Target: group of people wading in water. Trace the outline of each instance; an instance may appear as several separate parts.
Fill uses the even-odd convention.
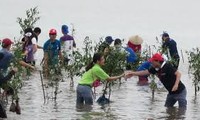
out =
[[[179,107],[186,108],[187,104],[186,95],[186,89],[184,85],[181,81],[181,74],[178,69],[180,57],[179,56],[176,43],[173,39],[170,38],[168,33],[162,33],[162,47],[164,51],[161,53],[156,53],[141,63],[136,70],[131,70],[131,67],[127,65],[125,72],[117,76],[110,76],[104,71],[102,67],[105,63],[105,58],[106,54],[109,54],[109,48],[113,41],[114,41],[114,50],[127,53],[126,62],[132,64],[134,64],[139,58],[141,54],[143,41],[141,37],[137,35],[130,37],[126,47],[122,47],[122,40],[118,38],[114,40],[112,36],[107,36],[104,42],[100,45],[97,53],[94,53],[93,57],[90,63],[85,68],[85,72],[80,79],[77,86],[76,93],[77,94],[76,103],[77,106],[84,105],[93,105],[93,95],[92,90],[93,84],[96,80],[105,81],[113,81],[119,79],[123,77],[126,79],[130,78],[133,76],[139,76],[138,85],[148,85],[148,76],[151,74],[155,74],[159,79],[168,91],[168,93],[165,104],[166,107],[173,107],[178,100]],[[73,50],[76,46],[73,36],[69,35],[68,26],[62,24],[61,31],[63,35],[60,39],[56,39],[57,35],[56,29],[49,29],[49,38],[42,47],[38,45],[38,37],[41,32],[41,28],[37,27],[32,30],[32,28],[28,28],[24,30],[24,36],[22,40],[22,58],[17,62],[21,65],[33,69],[35,69],[36,60],[37,56],[36,54],[38,49],[42,49],[44,53],[44,56],[42,61],[44,73],[47,77],[49,70],[61,61],[65,63],[65,65],[71,64],[73,61]],[[8,38],[4,38],[1,42],[2,49],[0,51],[0,68],[1,72],[0,77],[0,84],[5,83],[10,80],[15,73],[18,72],[17,68],[13,68],[9,70],[10,64],[15,57],[11,51],[11,45],[14,44],[12,40]],[[162,53],[167,54],[168,58],[176,62],[171,63],[165,60]],[[7,117],[2,115],[1,115],[1,117]]]

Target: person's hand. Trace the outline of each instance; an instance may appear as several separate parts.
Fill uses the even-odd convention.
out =
[[[31,65],[30,68],[33,70],[37,69],[35,67]]]
[[[125,76],[125,79],[127,79],[133,76],[133,72],[131,71],[126,71],[124,72]]]
[[[172,92],[177,90],[178,88],[178,84],[175,84],[172,89]]]
[[[12,68],[12,70],[16,73],[18,70],[18,68]]]

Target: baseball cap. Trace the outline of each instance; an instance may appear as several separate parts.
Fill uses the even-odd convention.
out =
[[[107,36],[105,39],[106,42],[110,44],[114,41],[112,37],[113,36]]]
[[[14,43],[8,38],[6,38],[2,40],[2,47],[6,47]]]
[[[58,32],[54,29],[50,29],[49,34],[52,35],[56,35],[57,33]]]
[[[62,28],[61,29],[64,34],[66,34],[70,31],[68,31],[68,26],[66,25],[62,25]]]
[[[155,61],[160,61],[158,62],[164,61],[164,59],[160,53],[155,53],[149,60],[150,62]]]
[[[162,37],[169,37],[169,34],[165,32],[162,34]]]

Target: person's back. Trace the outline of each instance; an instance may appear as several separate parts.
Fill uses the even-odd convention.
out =
[[[4,54],[4,56],[0,61],[0,69],[2,69],[5,73],[7,70],[8,66],[9,66],[11,61],[13,58],[13,54],[9,51],[12,43],[13,43],[10,39],[6,38],[4,40],[3,38],[2,45],[2,50],[1,48],[0,52]]]
[[[137,60],[137,56],[135,52],[129,47],[125,47],[125,49],[129,54],[127,57],[127,63],[133,63]]]
[[[168,58],[172,60],[172,63],[175,68],[178,68],[180,59],[178,52],[177,45],[175,41],[176,40],[171,39],[169,36],[169,34],[164,32],[162,36],[163,43],[162,46],[164,52],[166,52],[167,49],[167,52],[170,52],[166,55],[168,55]]]
[[[169,48],[170,55],[172,58],[179,57],[178,50],[177,51],[177,46],[176,42],[172,39],[169,39],[169,41],[166,41],[164,45],[165,46]]]
[[[66,25],[62,25],[61,29],[63,36],[61,37],[60,38],[61,47],[61,51],[63,55],[64,59],[64,64],[72,64],[73,62],[73,53],[74,49],[76,46],[75,40],[74,40],[73,36],[69,35],[68,32],[69,34],[68,26]]]
[[[151,66],[151,62],[149,61],[145,61],[138,67],[137,71],[140,71],[149,69]],[[146,76],[138,76],[139,80],[138,81],[138,85],[143,86],[144,85],[148,85],[148,75],[144,75]]]

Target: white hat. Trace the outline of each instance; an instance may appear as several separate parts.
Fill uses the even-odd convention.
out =
[[[141,45],[143,42],[143,40],[140,36],[136,35],[135,36],[131,36],[129,39],[129,41],[133,44],[137,45]]]
[[[30,32],[28,32],[24,35],[27,37],[31,37],[32,35],[32,33]]]

